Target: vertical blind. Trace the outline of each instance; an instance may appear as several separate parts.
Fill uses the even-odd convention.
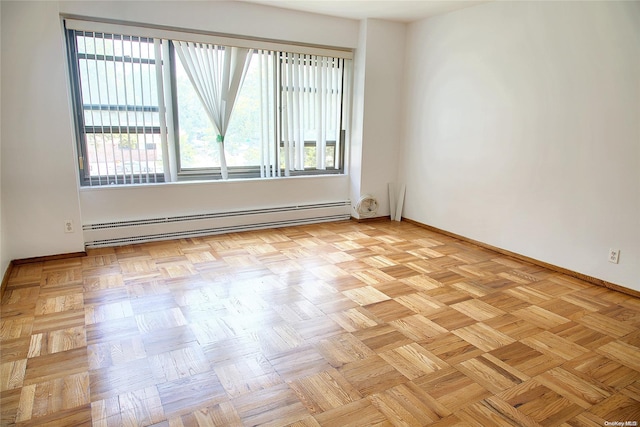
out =
[[[327,142],[331,141],[339,145],[341,126],[342,85],[344,60],[322,56],[282,53],[282,102],[284,113],[282,131],[283,135],[286,173],[292,170],[303,170],[309,166],[306,161],[306,149],[310,143],[315,146],[315,168],[321,170],[327,169]]]
[[[265,177],[280,176],[280,170],[278,167],[278,152],[277,135],[275,127],[275,112],[276,108],[275,97],[276,90],[275,83],[276,68],[275,68],[277,52],[268,50],[257,50],[253,55],[258,64],[260,99],[260,126],[261,130],[260,139],[260,177]]]
[[[157,57],[158,51],[153,40],[147,38],[77,31],[73,35],[73,47],[76,51],[77,60],[73,64],[79,77],[78,106],[78,119],[81,123],[79,136],[84,141],[80,162],[87,185],[93,185],[164,182],[163,148],[162,143],[163,129],[161,125],[160,108],[162,97],[162,87],[158,87],[157,66],[161,66],[162,58]]]

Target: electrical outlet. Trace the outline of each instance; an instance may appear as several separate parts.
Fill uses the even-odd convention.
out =
[[[66,233],[72,233],[74,232],[73,221],[71,220],[65,220],[64,225],[65,234]]]
[[[619,258],[620,250],[616,249],[609,249],[608,261],[612,263],[618,264]]]

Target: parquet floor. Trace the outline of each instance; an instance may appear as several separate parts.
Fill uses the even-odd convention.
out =
[[[603,426],[607,422],[640,421],[640,299],[573,279],[403,222],[335,223],[189,239],[89,251],[87,257],[16,266],[1,304],[1,413],[2,425],[191,426],[289,425],[304,426],[390,425],[551,426]]]

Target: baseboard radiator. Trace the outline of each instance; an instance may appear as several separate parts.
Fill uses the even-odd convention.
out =
[[[90,224],[83,225],[83,235],[86,248],[94,248],[125,245],[155,241],[203,236],[262,229],[346,220],[350,219],[350,200],[335,202],[275,207],[188,215]]]

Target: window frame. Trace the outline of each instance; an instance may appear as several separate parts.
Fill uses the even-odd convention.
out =
[[[77,33],[107,36],[114,40],[141,40],[152,43],[154,38],[145,34],[150,28],[124,25],[125,28],[135,28],[127,32],[105,31],[102,27],[111,24],[95,21],[81,21],[87,26],[96,25],[97,29],[67,29],[65,18],[64,32],[65,30],[67,58],[70,74],[72,110],[78,157],[78,172],[81,186],[101,186],[113,184],[148,184],[165,182],[165,173],[121,173],[109,174],[109,169],[99,176],[92,176],[89,168],[88,135],[136,135],[137,126],[89,126],[85,125],[87,107],[93,110],[104,111],[123,111],[118,105],[92,105],[83,103],[81,85],[80,58],[88,56],[105,56],[101,60],[130,63],[125,56],[90,55],[79,53]],[[322,52],[322,47],[310,46],[309,49],[321,49],[315,55],[344,59],[340,70],[341,88],[340,98],[337,105],[340,110],[338,124],[339,130],[339,139],[326,142],[326,147],[334,147],[334,165],[325,169],[305,166],[304,170],[286,170],[281,165],[281,150],[285,147],[282,135],[282,99],[284,88],[282,78],[283,54],[290,50],[276,49],[277,58],[274,62],[274,87],[275,93],[274,124],[274,137],[276,142],[273,147],[276,170],[270,177],[339,175],[345,173],[347,130],[342,128],[349,123],[348,116],[351,110],[350,82],[352,54],[343,56],[331,56],[331,51]],[[167,120],[173,120],[173,147],[175,151],[174,167],[176,171],[174,181],[193,181],[222,180],[221,167],[199,168],[183,168],[180,162],[180,126],[178,104],[176,63],[177,57],[173,41],[175,38],[160,36],[162,40],[167,40],[169,45],[168,55],[160,60],[168,61],[170,87],[165,89],[169,94],[167,102],[171,103],[171,118],[167,113]],[[228,166],[229,179],[260,178],[261,165],[248,165],[246,166]],[[146,126],[149,134],[161,134],[161,126]],[[146,106],[142,105],[124,111],[146,111]],[[304,147],[316,147],[316,141],[304,141]],[[155,63],[155,59],[138,58],[138,62]],[[149,112],[159,112],[159,107],[149,107]],[[270,43],[272,41],[256,40],[255,43]],[[251,44],[251,40],[240,39],[245,43]],[[114,24],[116,28],[123,27],[119,24]],[[261,47],[253,47],[254,52]],[[195,38],[201,34],[193,33]],[[153,182],[148,182],[151,175]],[[142,34],[136,35],[138,29]],[[344,53],[349,50],[341,49]],[[107,130],[116,132],[103,132]]]
[[[317,171],[322,169],[312,168],[306,168],[303,170],[289,170],[289,176],[312,175],[331,175],[344,174],[345,168],[345,157],[346,131],[343,127],[344,110],[345,102],[345,81],[347,72],[346,61],[343,65],[341,76],[342,81],[341,86],[343,89],[341,93],[340,105],[341,111],[339,123],[337,125],[340,130],[339,135],[340,141],[326,141],[327,147],[331,143],[335,146],[339,143],[340,166],[336,168],[334,156],[334,168],[330,169],[324,169],[322,173],[317,173]],[[279,51],[277,65],[277,83],[278,91],[277,102],[278,120],[277,133],[278,142],[277,147],[278,165],[280,165],[280,149],[284,149],[284,141],[282,138],[281,131],[283,127],[282,100],[285,89],[282,79],[282,71],[285,61],[281,52]],[[316,141],[306,141],[305,139],[304,143],[305,149],[308,145],[314,146]],[[284,167],[279,169],[284,173]]]

